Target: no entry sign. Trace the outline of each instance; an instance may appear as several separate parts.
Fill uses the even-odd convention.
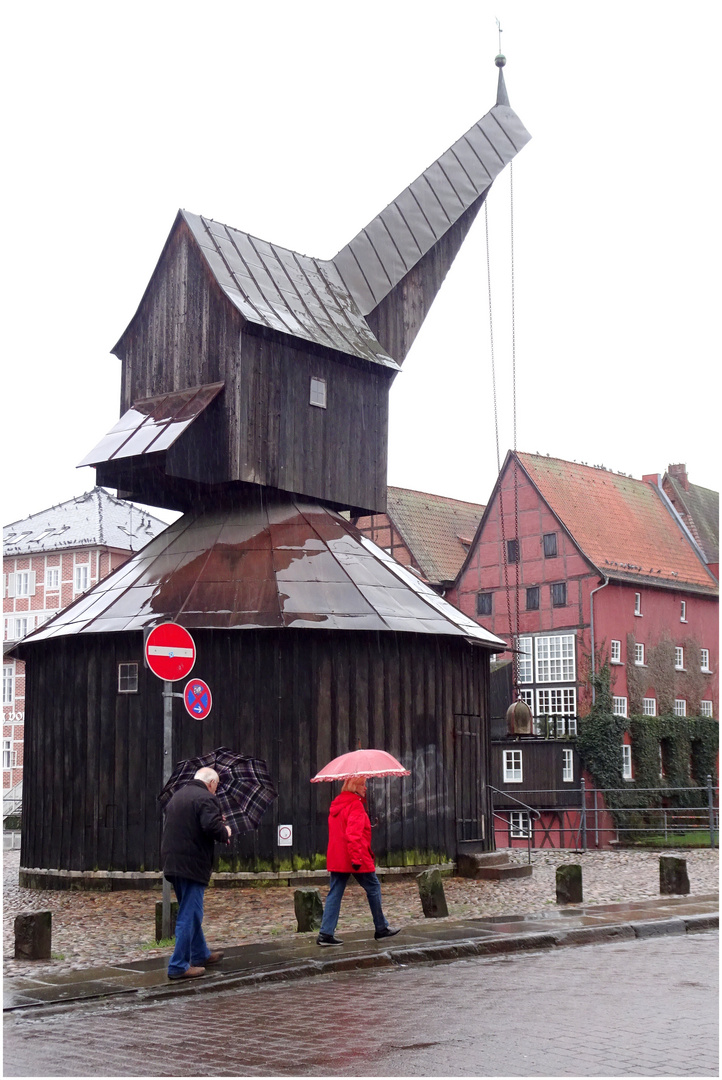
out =
[[[199,720],[205,719],[211,711],[212,703],[212,697],[210,689],[202,679],[192,679],[185,685],[183,697],[186,709],[190,715]]]
[[[196,651],[193,639],[188,631],[178,624],[167,622],[157,626],[149,633],[145,646],[145,654],[147,663],[152,672],[160,679],[168,681],[176,681],[187,676],[193,668],[196,658]]]

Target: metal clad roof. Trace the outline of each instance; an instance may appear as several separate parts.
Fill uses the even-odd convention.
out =
[[[241,231],[188,212],[181,211],[221,288],[247,321],[365,359],[397,371],[398,365],[384,351],[365,321],[334,267],[277,245],[268,243]]]
[[[132,406],[93,450],[79,463],[78,467],[97,464],[111,460],[167,450],[187,428],[215,398],[224,386],[223,381],[134,402]]]
[[[519,460],[550,507],[569,531],[581,550],[602,572],[615,578],[655,584],[667,587],[689,587],[715,594],[719,591],[716,583],[653,485],[618,473],[552,458],[520,453]]]
[[[147,545],[144,550],[24,640],[31,642],[71,634],[140,629],[161,620],[174,620],[185,626],[243,629],[262,627],[393,630],[459,636],[499,649],[504,643],[441,598],[338,515],[319,504],[280,497],[276,501],[181,518]]]
[[[515,113],[509,107],[497,105],[476,124],[396,198],[394,202],[337,254],[333,261],[363,315],[371,312],[408,271],[408,258],[418,261],[490,185],[493,180],[530,138]],[[399,226],[398,217],[403,220],[414,239],[412,248]],[[378,227],[379,220],[389,224],[389,232],[382,232]],[[413,257],[413,247],[418,247],[418,253]],[[400,243],[395,239],[398,231]]]

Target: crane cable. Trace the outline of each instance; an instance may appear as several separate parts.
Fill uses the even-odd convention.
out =
[[[499,486],[499,502],[502,543],[502,555],[507,614],[510,633],[518,642],[518,632],[520,617],[520,551],[518,485],[518,463],[514,457],[514,512],[516,551],[515,596],[515,620],[512,624],[511,597],[508,568],[509,560],[501,484]],[[487,200],[484,201],[486,242],[486,253],[491,361],[497,470],[499,477],[501,473],[498,411],[495,362],[489,232]],[[514,241],[513,162],[510,162],[510,220],[511,242],[511,298],[513,425],[513,451],[516,456],[517,442],[516,390],[515,286]],[[518,664],[516,652],[512,652],[512,679],[514,696],[518,697]]]

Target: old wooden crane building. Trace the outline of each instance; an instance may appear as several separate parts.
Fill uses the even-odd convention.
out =
[[[163,782],[163,686],[142,664],[144,632],[161,621],[177,621],[193,633],[199,655],[193,672],[210,683],[215,700],[209,718],[199,723],[175,705],[173,761],[224,746],[267,760],[280,795],[258,832],[237,838],[221,866],[230,872],[322,867],[331,785],[310,785],[310,778],[329,758],[358,746],[379,746],[397,754],[412,772],[408,778],[376,782],[371,795],[379,822],[373,842],[381,866],[454,859],[461,843],[494,846],[486,781],[489,768],[488,699],[489,657],[502,642],[449,604],[354,528],[346,517],[385,511],[388,396],[392,381],[495,177],[530,138],[508,103],[500,69],[498,103],[330,261],[311,258],[194,214],[180,211],[137,311],[113,351],[122,361],[121,419],[81,464],[97,468],[97,482],[135,500],[182,511],[183,516],[119,569],[17,647],[27,664],[26,776],[21,872],[28,883],[61,886],[102,876],[115,884],[137,884],[159,869],[160,818],[156,798]],[[293,847],[277,846],[277,825],[293,825]]]

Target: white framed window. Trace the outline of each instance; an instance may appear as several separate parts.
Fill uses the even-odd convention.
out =
[[[624,780],[632,780],[632,761],[631,746],[624,744],[622,746],[622,776]]]
[[[709,649],[700,649],[701,663],[701,670],[704,672],[710,672],[709,661]]]
[[[536,681],[541,683],[548,682],[572,682],[576,680],[575,667],[575,640],[574,635],[555,635],[535,637],[536,671]]]
[[[570,782],[574,780],[573,769],[573,751],[570,749],[563,749],[562,754],[562,780],[565,782]]]
[[[81,564],[75,566],[74,581],[74,594],[84,593],[89,588],[90,580],[90,564]]]
[[[14,664],[4,664],[2,676],[2,705],[12,705],[14,701],[15,675]]]
[[[14,639],[18,640],[23,637],[33,629],[34,620],[33,616],[22,616],[14,618]]]
[[[138,691],[138,663],[118,663],[118,693],[134,693]]]
[[[644,666],[645,662],[645,649],[644,644],[639,643],[635,643],[635,656],[634,661],[635,665],[640,666]]]
[[[35,595],[35,572],[30,570],[24,570],[15,572],[15,597],[28,597]]]
[[[311,377],[310,384],[310,396],[309,400],[310,404],[325,409],[327,406],[327,386],[325,378],[317,377]]]
[[[572,687],[549,689],[538,689],[537,694],[537,716],[570,716],[576,714],[576,688]]]
[[[688,622],[687,621],[686,614],[686,602],[681,600],[681,608],[680,621],[684,623]]]
[[[46,568],[45,575],[45,588],[49,591],[58,591],[60,587],[60,566]]]
[[[613,664],[617,664],[621,663],[621,641],[612,639],[610,645],[610,662]]]
[[[684,670],[684,647],[675,647],[675,670]]]
[[[577,736],[577,720],[576,716],[569,716],[566,718],[567,728],[567,732],[568,736]]]
[[[12,742],[10,738],[3,738],[2,743],[2,765],[3,769],[12,768],[16,766],[16,752],[12,750]]]
[[[686,717],[686,699],[675,699],[674,706],[674,716]]]
[[[510,783],[523,782],[522,759],[522,750],[503,750],[503,776],[504,782]]]
[[[702,700],[700,703],[700,715],[706,717],[713,717],[713,702],[710,700]]]
[[[519,653],[517,658],[518,674],[518,679],[519,683],[528,683],[533,681],[532,655],[532,637],[519,637],[518,642]]]
[[[512,839],[518,838],[527,839],[531,836],[531,825],[528,811],[509,811],[510,835]]]
[[[634,616],[642,616],[641,605],[641,593],[635,591],[635,599]]]
[[[614,697],[613,699],[613,715],[623,717],[627,717],[627,697]]]
[[[643,700],[643,715],[650,716],[656,716],[656,698],[652,697],[645,697]]]
[[[534,714],[534,691],[529,689],[520,689],[518,692],[518,697],[527,704],[533,716]]]

